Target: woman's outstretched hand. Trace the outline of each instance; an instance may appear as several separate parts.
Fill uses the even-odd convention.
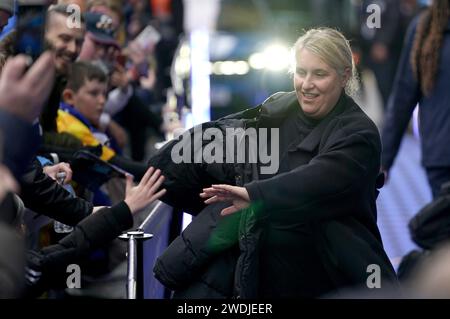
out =
[[[164,195],[167,190],[163,189],[157,192],[161,186],[164,180],[164,176],[161,175],[161,171],[159,169],[155,171],[154,167],[150,167],[145,174],[137,186],[133,186],[133,178],[131,175],[127,175],[126,191],[125,202],[129,207],[132,214],[144,208],[152,202],[158,199]]]
[[[250,204],[250,199],[246,188],[242,187],[220,184],[222,185],[213,185],[209,188],[204,188],[202,193],[200,193],[200,197],[207,200],[203,201],[207,204],[210,204],[220,202],[232,202],[232,206],[226,208],[221,211],[221,216],[232,214],[242,209],[247,208]]]

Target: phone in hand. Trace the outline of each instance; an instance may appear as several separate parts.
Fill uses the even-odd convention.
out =
[[[139,45],[141,49],[145,51],[150,50],[161,40],[161,35],[155,28],[150,25],[149,25],[135,38],[134,42],[135,40]]]
[[[33,61],[37,59],[45,49],[44,39],[46,18],[49,0],[18,0],[17,23],[16,29],[15,54],[24,54],[30,56],[33,60]]]

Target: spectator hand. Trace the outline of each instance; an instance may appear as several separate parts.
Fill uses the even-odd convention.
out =
[[[210,204],[219,202],[230,201],[232,202],[232,206],[226,208],[221,211],[221,216],[232,214],[242,209],[249,207],[250,203],[250,199],[246,188],[242,187],[227,185],[213,185],[209,188],[204,188],[202,193],[200,193],[200,197],[206,199],[205,202],[206,204]]]
[[[133,63],[133,64],[138,65],[144,62],[146,58],[146,53],[136,41],[132,41],[128,46],[127,51],[130,58]]]
[[[65,184],[69,183],[72,179],[72,175],[73,173],[69,164],[67,163],[63,163],[63,162],[58,164],[50,166],[45,166],[43,169],[44,173],[46,174],[51,178],[56,181],[57,180],[57,176],[56,175],[61,172],[65,172],[66,173],[66,177],[64,180],[64,184]]]
[[[153,89],[156,82],[156,78],[155,71],[152,69],[148,71],[148,73],[147,77],[141,77],[140,80],[140,86],[145,89],[150,90],[152,90]]]
[[[155,171],[153,167],[150,167],[145,174],[137,186],[133,186],[133,179],[131,175],[127,175],[126,191],[125,202],[129,207],[132,214],[133,214],[146,207],[147,205],[163,196],[167,190],[163,189],[156,193],[162,184],[164,180],[164,176],[161,175],[161,171],[159,169]]]
[[[46,52],[40,56],[31,67],[27,71],[27,67],[30,63],[29,59],[22,55],[15,57],[9,59],[6,63],[0,78],[0,107],[9,112],[31,123],[38,118],[45,103],[52,89],[54,80],[54,69],[52,53]]]

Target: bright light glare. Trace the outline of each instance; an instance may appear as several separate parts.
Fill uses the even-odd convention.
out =
[[[234,61],[225,61],[221,63],[220,68],[221,73],[225,75],[233,75],[234,73]]]
[[[179,56],[180,54],[180,57],[186,58],[190,58],[190,49],[188,45],[186,44],[184,44],[180,49]]]
[[[181,75],[185,75],[189,74],[191,66],[190,58],[181,57],[175,61],[175,69],[176,73]]]
[[[285,69],[289,66],[290,56],[290,51],[286,47],[279,45],[274,45],[267,48],[264,52],[266,62],[266,66],[269,70],[278,71]]]
[[[268,47],[262,52],[252,54],[249,58],[249,65],[253,68],[259,70],[265,68],[272,71],[280,71],[288,68],[290,63],[291,57],[290,50],[284,46],[277,44],[275,44]]]
[[[234,72],[239,75],[243,75],[248,73],[249,71],[249,66],[247,62],[245,61],[236,61],[234,64]]]
[[[212,64],[211,69],[211,73],[215,74],[216,75],[244,75],[248,73],[250,68],[249,67],[248,63],[245,61],[217,61]]]
[[[190,37],[191,51],[190,49],[191,65],[191,86],[192,108],[193,117],[194,121],[194,125],[203,123],[210,120],[210,88],[209,69],[210,71],[209,62],[209,32],[202,30],[196,30],[191,33]]]
[[[252,68],[259,70],[264,68],[266,63],[264,54],[260,53],[255,53],[251,55],[249,59],[249,63]]]
[[[222,63],[223,62],[217,61],[219,62],[214,62],[212,65],[212,73],[218,75],[222,75],[221,67]]]

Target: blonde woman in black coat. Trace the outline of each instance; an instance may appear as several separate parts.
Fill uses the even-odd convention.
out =
[[[355,85],[355,68],[349,43],[341,33],[331,28],[311,29],[295,43],[294,92],[276,94],[256,108],[204,125],[217,127],[238,125],[279,129],[279,139],[275,144],[280,154],[278,171],[273,174],[254,173],[249,176],[246,164],[242,170],[235,164],[235,180],[226,184],[214,184],[204,188],[200,196],[208,206],[198,215],[180,237],[174,241],[156,264],[155,274],[162,282],[176,291],[175,297],[182,298],[314,298],[346,287],[358,285],[366,289],[378,286],[383,288],[396,281],[396,275],[384,251],[376,221],[377,184],[380,168],[381,143],[377,128],[347,93],[351,93]],[[162,168],[164,174],[173,185],[173,174]],[[187,176],[189,169],[187,165],[179,175]],[[216,171],[205,163],[206,173]],[[170,195],[171,189],[168,183],[165,187]],[[259,169],[264,164],[257,162]]]

